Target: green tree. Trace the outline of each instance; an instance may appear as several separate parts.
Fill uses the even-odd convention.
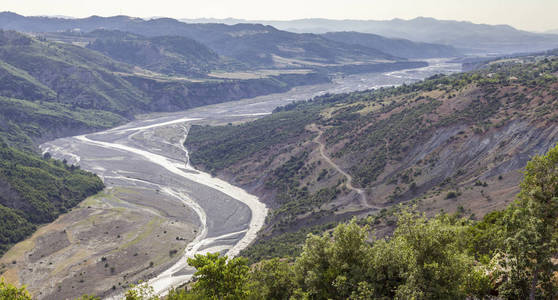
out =
[[[463,240],[468,253],[473,256],[478,260],[486,264],[490,261],[493,256],[499,251],[504,250],[505,228],[503,223],[505,218],[505,211],[494,211],[487,214],[478,222],[467,228],[466,232],[466,236]]]
[[[5,283],[4,277],[0,278],[0,299],[5,300],[31,300],[32,298],[28,291],[26,290],[25,286],[20,288],[18,288],[6,282]]]
[[[398,287],[406,281],[406,277],[412,258],[412,254],[404,239],[400,238],[394,238],[389,240],[383,239],[378,240],[374,243],[372,251],[370,272],[373,294],[375,299],[395,299]]]
[[[251,289],[258,294],[252,296],[253,298],[274,300],[289,299],[293,294],[296,286],[294,270],[288,263],[277,258],[274,259],[263,261],[257,264],[253,269],[250,275],[250,279],[253,285]]]
[[[196,272],[194,275],[195,282],[192,289],[193,292],[208,299],[217,299],[221,300],[228,299],[234,300],[239,299],[245,299],[249,296],[248,283],[248,278],[249,268],[247,265],[247,259],[241,257],[237,258],[229,259],[225,256],[221,256],[217,253],[209,253],[205,255],[196,254],[194,258],[188,258],[188,264],[196,268]]]
[[[460,243],[468,226],[467,222],[445,214],[429,219],[424,215],[413,213],[404,209],[398,216],[398,226],[389,243],[396,244],[391,247],[404,263],[400,268],[401,273],[397,274],[396,278],[400,277],[404,280],[396,289],[396,298],[403,299],[464,299],[468,296],[482,297],[489,291],[488,278],[484,274],[483,270],[475,267],[474,259],[466,254]]]
[[[553,281],[554,266],[551,259],[558,255],[558,145],[543,156],[536,156],[527,164],[524,178],[521,184],[521,190],[515,203],[511,205],[506,212],[505,224],[507,233],[505,242],[506,250],[504,258],[500,260],[502,267],[504,280],[499,290],[503,297],[514,298],[534,299],[538,298],[551,299],[557,295],[557,288]]]
[[[295,269],[297,280],[302,290],[314,299],[347,299],[356,291],[365,289],[368,281],[370,254],[370,246],[366,241],[368,234],[367,228],[362,228],[353,220],[348,224],[341,224],[335,228],[331,239],[326,233],[322,236],[309,235],[302,253],[295,263]]]

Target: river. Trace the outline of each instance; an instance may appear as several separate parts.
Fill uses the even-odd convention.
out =
[[[264,224],[268,209],[256,197],[239,188],[192,167],[188,160],[188,152],[183,145],[191,124],[208,124],[256,118],[270,113],[274,108],[296,101],[304,100],[327,93],[341,93],[410,83],[440,73],[460,72],[460,65],[448,63],[444,60],[432,60],[429,67],[385,73],[353,75],[335,78],[332,83],[297,87],[288,92],[208,106],[180,112],[144,115],[138,116],[136,120],[122,126],[101,132],[59,139],[45,143],[40,146],[43,152],[49,152],[54,158],[65,159],[72,164],[79,164],[81,168],[94,172],[102,178],[108,189],[119,187],[138,187],[154,190],[181,203],[195,212],[200,229],[195,237],[183,250],[179,259],[163,271],[148,281],[158,295],[163,295],[171,288],[181,285],[191,279],[194,270],[188,267],[186,259],[198,253],[215,252],[225,253],[230,257],[235,256],[253,241]],[[116,293],[108,298],[119,298],[120,294]],[[157,199],[152,199],[156,206]]]

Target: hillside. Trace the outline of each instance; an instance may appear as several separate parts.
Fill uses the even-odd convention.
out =
[[[40,34],[49,40],[80,45],[99,52],[115,60],[139,67],[143,69],[171,76],[183,76],[195,78],[203,78],[213,71],[218,70],[229,70],[242,69],[244,65],[232,59],[221,57],[212,50],[197,41],[182,36],[167,36],[147,37],[122,31],[98,29],[87,33],[71,31],[48,33]]]
[[[292,246],[302,241],[306,232],[331,228],[332,224],[355,215],[375,215],[376,230],[381,235],[388,233],[394,221],[389,218],[395,203],[413,203],[430,215],[442,211],[459,213],[475,219],[493,210],[505,207],[518,191],[518,184],[521,178],[520,170],[532,155],[544,153],[558,142],[558,118],[557,113],[558,59],[526,57],[492,64],[479,71],[448,76],[437,76],[416,84],[395,88],[336,95],[327,95],[279,109],[272,115],[252,122],[234,126],[212,127],[193,127],[186,142],[193,164],[259,195],[272,209],[262,239],[244,254],[254,259],[278,255],[295,254],[301,249]],[[325,145],[325,151],[320,152],[320,143]],[[359,189],[363,190],[365,202]]]
[[[149,38],[120,32],[110,32],[98,30],[86,35],[96,38],[86,47],[100,52],[114,59],[138,66],[159,73],[171,75],[180,75],[198,77],[203,76],[220,67],[221,62],[219,56],[205,46],[193,40],[187,38],[175,36],[165,36]]]
[[[29,32],[50,32],[76,30],[83,32],[89,32],[97,29],[120,30],[149,37],[166,36],[178,36],[185,37],[198,41],[207,46],[220,55],[233,58],[252,67],[259,67],[288,68],[306,66],[359,63],[365,62],[373,63],[379,60],[401,60],[394,56],[376,49],[339,43],[314,34],[299,34],[278,30],[272,27],[258,24],[239,24],[231,26],[220,24],[189,24],[168,18],[146,20],[122,16],[104,18],[95,16],[82,19],[66,19],[39,17],[27,17],[4,11],[0,16],[0,28]]]
[[[406,20],[401,19],[383,20],[343,20],[321,19],[303,19],[287,21],[267,21],[261,20],[257,21],[239,20],[210,20],[214,22],[224,22],[228,24],[247,23],[257,23],[274,26],[278,29],[301,33],[312,33],[321,34],[329,32],[346,31],[352,31],[376,34],[390,38],[401,38],[419,42],[433,43],[453,46],[468,53],[486,52],[504,54],[508,53],[541,51],[558,47],[558,35],[552,34],[540,34],[519,30],[507,25],[497,25],[477,24],[465,21],[439,20],[433,18],[419,17],[414,19]]]
[[[404,39],[397,39],[387,38],[379,35],[354,32],[329,32],[321,35],[328,39],[352,45],[358,45],[379,50],[393,55],[398,57],[409,58],[429,58],[454,57],[462,55],[462,53],[453,47],[445,45],[437,44],[415,42]]]

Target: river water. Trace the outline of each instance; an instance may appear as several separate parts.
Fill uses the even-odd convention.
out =
[[[341,93],[410,83],[436,74],[457,72],[461,70],[460,65],[440,60],[430,60],[430,66],[424,68],[383,73],[354,75],[335,78],[331,83],[309,86],[297,87],[287,92],[209,106],[179,112],[138,116],[136,120],[122,126],[102,132],[59,139],[45,143],[40,146],[43,152],[49,152],[54,158],[65,159],[72,164],[79,164],[81,168],[98,174],[108,188],[119,187],[139,187],[155,189],[191,208],[198,216],[201,229],[195,239],[189,243],[178,262],[148,282],[158,294],[164,294],[171,288],[190,280],[194,270],[188,267],[186,259],[198,253],[215,252],[225,253],[229,256],[235,256],[255,239],[265,220],[267,209],[256,197],[237,187],[193,168],[188,161],[188,152],[183,145],[190,125],[252,118],[269,114],[274,108],[296,101],[304,100],[327,93]]]

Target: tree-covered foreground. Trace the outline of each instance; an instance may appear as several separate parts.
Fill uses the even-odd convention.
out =
[[[558,295],[558,274],[556,264],[558,250],[558,145],[543,156],[536,156],[527,164],[518,199],[505,209],[488,214],[479,223],[454,215],[442,214],[429,218],[411,208],[400,208],[397,227],[392,236],[381,239],[370,238],[369,228],[354,220],[320,236],[309,234],[301,255],[292,260],[284,259],[265,260],[250,266],[244,257],[228,259],[217,254],[197,255],[188,262],[197,269],[193,282],[187,288],[171,291],[166,299],[174,300],[195,299],[486,299],[555,299]],[[126,292],[126,300],[159,300],[148,286],[139,284]],[[1,281],[0,286],[0,299],[31,299],[27,293]],[[82,299],[97,299],[85,295]]]

